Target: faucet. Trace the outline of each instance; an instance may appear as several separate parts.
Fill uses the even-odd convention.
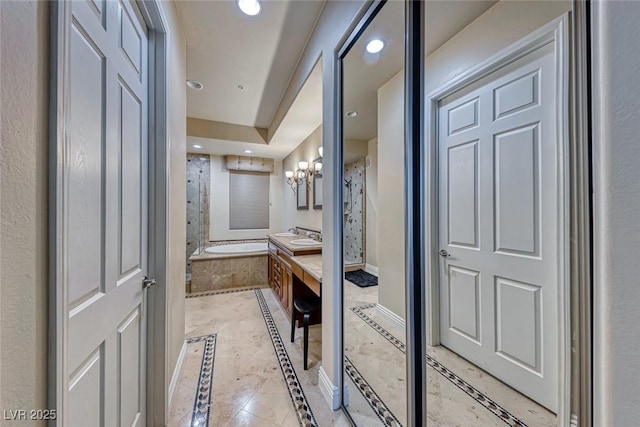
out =
[[[308,234],[308,237],[315,240],[319,242],[322,242],[322,233],[312,232]]]
[[[293,228],[288,229],[288,233],[289,232],[296,234],[297,234],[297,229],[295,227],[291,227]]]

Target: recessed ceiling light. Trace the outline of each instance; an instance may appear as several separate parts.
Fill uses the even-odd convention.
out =
[[[250,16],[254,16],[258,14],[261,10],[261,6],[258,0],[238,0],[238,5],[241,11],[246,14]]]
[[[203,88],[203,84],[198,81],[194,80],[187,80],[187,86],[192,89],[197,90],[202,90]]]
[[[244,150],[244,153],[251,154],[252,152],[252,150]]]
[[[346,116],[350,118],[354,118],[354,117],[358,116],[358,112],[356,111],[350,111],[346,113]]]
[[[196,149],[201,149],[202,147],[202,146],[197,144],[193,144],[192,147]]]
[[[381,51],[384,47],[384,43],[383,41],[378,39],[374,39],[369,42],[366,47],[367,52],[372,53],[377,53]]]

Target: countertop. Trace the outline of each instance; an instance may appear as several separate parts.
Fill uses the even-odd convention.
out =
[[[320,241],[317,245],[305,246],[296,245],[290,244],[292,240],[302,239],[306,239],[307,237],[303,235],[300,235],[292,237],[284,237],[276,236],[273,234],[271,234],[267,237],[281,246],[285,248],[293,254],[297,252],[322,251],[322,244]]]
[[[291,260],[312,276],[312,277],[320,282],[322,281],[322,254],[313,254],[311,255],[302,255],[291,257]]]

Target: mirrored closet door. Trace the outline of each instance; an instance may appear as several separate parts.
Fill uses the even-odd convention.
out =
[[[394,1],[382,5],[342,58],[343,82],[342,100],[343,158],[343,257],[345,276],[343,291],[344,308],[344,380],[349,394],[343,405],[352,419],[358,426],[393,425],[407,425],[407,376],[404,322],[405,314],[405,229],[404,216],[405,168],[404,127],[405,123],[404,64],[405,3]]]

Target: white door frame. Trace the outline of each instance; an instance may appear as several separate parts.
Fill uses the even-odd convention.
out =
[[[166,334],[167,250],[168,172],[167,107],[167,49],[166,36],[168,25],[158,0],[134,0],[142,14],[149,31],[149,151],[149,172],[148,275],[156,279],[157,284],[147,291],[146,300],[147,320],[147,392],[147,425],[165,425],[168,418],[168,388]],[[65,314],[66,296],[63,291],[63,249],[62,245],[63,229],[62,180],[64,176],[65,130],[68,119],[68,95],[70,39],[71,2],[60,0],[51,4],[51,41],[50,50],[51,66],[49,124],[49,236],[49,293],[48,396],[49,408],[57,410],[56,425],[65,425],[66,403],[64,399],[64,378],[68,377],[63,361],[67,350],[63,332],[68,326]],[[162,414],[162,419],[157,419],[157,414]]]
[[[427,237],[426,253],[427,279],[426,299],[427,313],[427,333],[428,345],[440,345],[439,274],[439,260],[438,171],[438,126],[439,102],[448,96],[515,61],[551,42],[555,42],[556,80],[556,99],[558,123],[557,130],[558,149],[557,154],[558,163],[557,167],[559,188],[558,213],[559,224],[558,297],[558,316],[563,322],[559,328],[558,419],[560,426],[569,426],[571,407],[571,328],[569,259],[569,127],[568,107],[569,73],[569,14],[564,14],[515,43],[428,95],[426,101],[426,119],[430,129],[427,135],[426,163],[427,167],[426,223]]]

